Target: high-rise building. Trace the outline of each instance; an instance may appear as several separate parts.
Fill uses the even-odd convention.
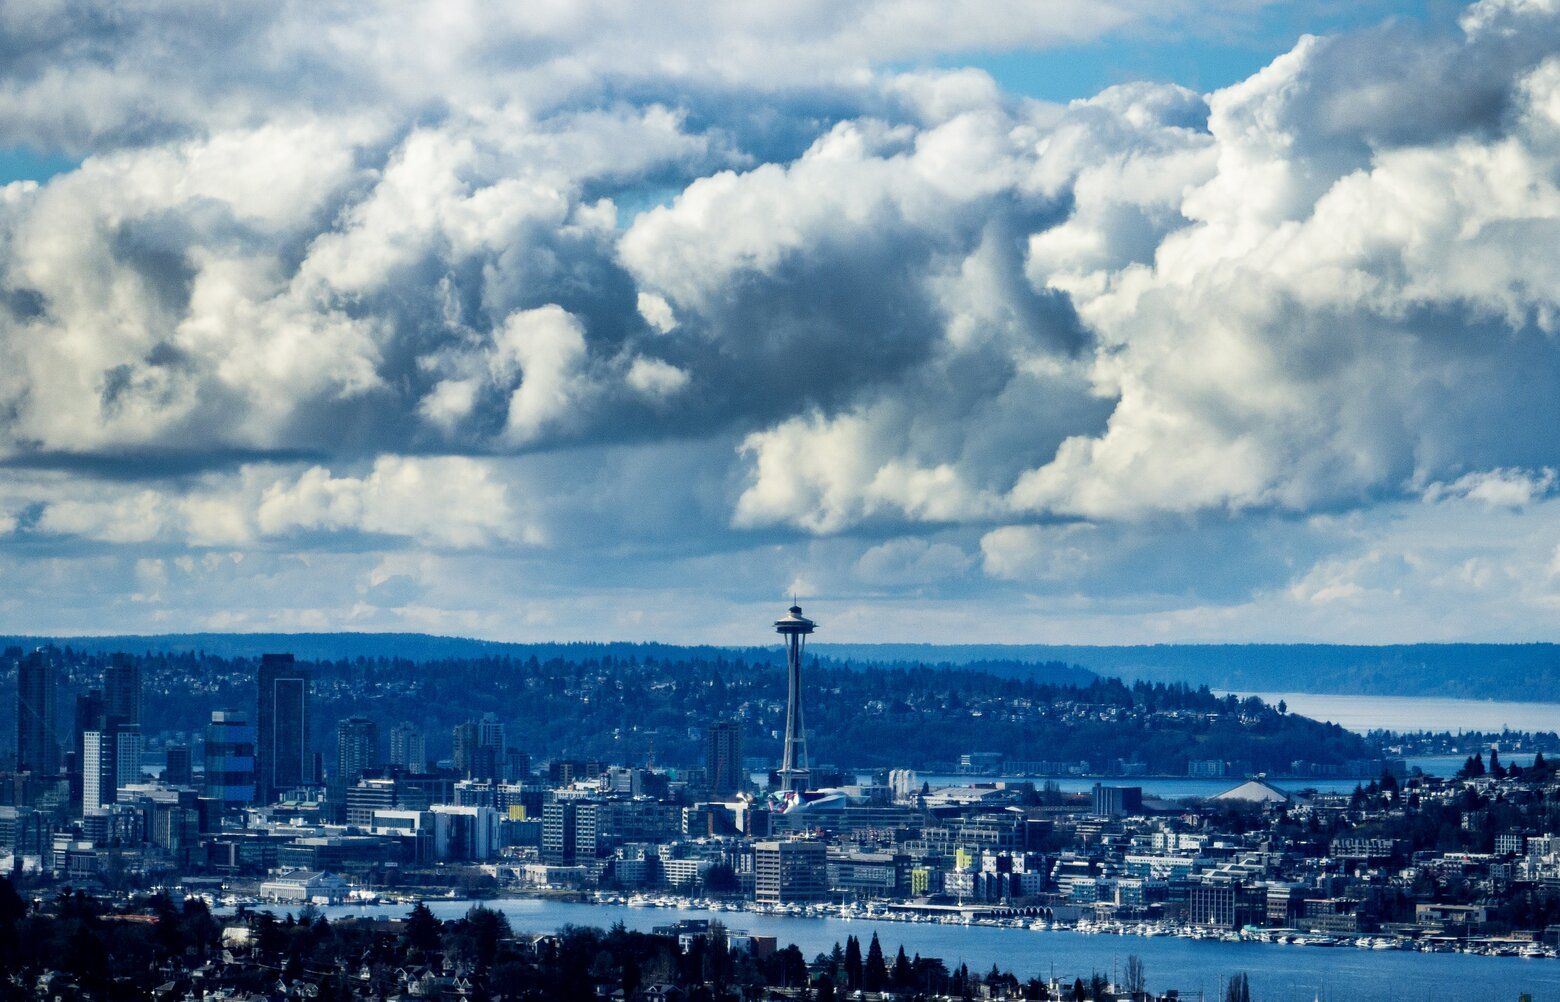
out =
[[[468,721],[455,727],[453,733],[453,765],[458,774],[466,778],[488,780],[497,778],[503,761],[502,752],[505,741],[504,725],[490,712],[480,721]]]
[[[490,712],[484,714],[479,723],[479,745],[494,749],[495,761],[502,761],[504,752],[507,747],[505,726],[494,713]]]
[[[310,679],[308,669],[297,664],[291,654],[264,654],[259,668],[255,756],[256,766],[256,799],[263,803],[273,802],[282,792],[311,782],[316,778],[313,757],[308,746],[308,714]]]
[[[792,839],[760,842],[754,843],[755,900],[762,903],[779,904],[825,900],[829,892],[827,850],[823,841]]]
[[[111,656],[109,665],[104,669],[103,692],[106,714],[125,724],[140,726],[142,722],[142,692],[140,667],[137,661],[126,653],[116,653]]]
[[[541,857],[546,862],[559,865],[571,865],[596,858],[600,843],[600,812],[602,805],[591,801],[571,799],[544,804],[542,812],[542,836]]]
[[[168,784],[175,786],[187,786],[192,783],[193,777],[191,749],[188,744],[171,744],[166,747],[165,766],[162,779]]]
[[[227,807],[249,804],[255,801],[256,771],[255,755],[256,735],[247,715],[240,711],[213,711],[205,736],[204,759],[204,792],[206,797],[220,802]]]
[[[468,721],[454,726],[452,734],[452,763],[456,772],[464,778],[472,778],[477,764],[477,752],[480,745],[480,731],[476,722]]]
[[[115,790],[121,787],[139,783],[143,781],[142,764],[144,752],[144,738],[138,725],[118,725],[114,727],[115,749]]]
[[[117,801],[117,790],[141,781],[142,737],[139,728],[133,725],[122,725],[111,719],[105,728],[85,732],[83,736],[83,813],[96,814]]]
[[[426,740],[423,731],[411,722],[403,722],[392,727],[390,734],[390,765],[411,773],[425,773],[427,769]]]
[[[85,763],[85,748],[84,735],[91,731],[101,731],[108,725],[103,694],[100,689],[91,689],[76,696],[72,734],[70,780],[72,804],[79,808],[83,802]]]
[[[710,726],[707,731],[706,750],[706,768],[709,787],[712,795],[717,798],[734,796],[746,786],[742,770],[742,734],[740,725],[734,721],[721,721]]]
[[[82,762],[83,776],[83,812],[89,814],[98,813],[115,800],[117,772],[115,767],[113,733],[107,730],[87,731],[83,736],[84,753]]]
[[[55,716],[55,669],[51,659],[42,650],[35,650],[23,656],[18,666],[17,719],[17,770],[42,775],[54,775],[58,772],[59,752]]]
[[[779,772],[782,793],[806,791],[810,780],[801,697],[802,663],[806,637],[814,631],[817,624],[801,615],[802,611],[798,605],[793,605],[786,616],[774,623],[776,632],[785,638],[787,646],[788,694],[782,763]]]
[[[337,727],[337,757],[336,780],[341,783],[353,784],[367,771],[377,765],[377,752],[378,732],[376,723],[367,717],[353,716],[341,720]]]

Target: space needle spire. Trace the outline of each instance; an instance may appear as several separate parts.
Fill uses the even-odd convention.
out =
[[[808,763],[801,699],[801,674],[805,637],[815,630],[815,622],[802,616],[800,605],[793,604],[789,609],[787,615],[775,622],[775,629],[787,642],[788,693],[783,755],[779,773],[782,793],[802,792],[808,788],[810,775]]]

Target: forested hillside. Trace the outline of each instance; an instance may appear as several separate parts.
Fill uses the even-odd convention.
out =
[[[1143,760],[1156,772],[1180,773],[1189,758],[1240,759],[1262,769],[1281,770],[1297,759],[1331,763],[1370,755],[1365,741],[1339,728],[1281,712],[1256,700],[1239,701],[1182,685],[1136,684],[1100,679],[1061,663],[1026,667],[1047,680],[1008,678],[991,670],[911,665],[851,665],[825,659],[811,663],[807,673],[806,714],[814,762],[853,766],[929,766],[954,760],[965,751],[993,751],[1018,760],[1110,762],[1114,759]],[[508,725],[511,742],[538,757],[564,755],[628,762],[695,763],[702,759],[702,728],[715,719],[743,720],[748,755],[776,758],[784,708],[784,673],[772,651],[755,658],[701,655],[553,658],[503,656],[425,660],[362,657],[312,662],[316,680],[313,726],[317,748],[330,749],[334,723],[358,712],[380,720],[383,735],[394,721],[410,720],[427,728],[431,755],[446,755],[453,725],[491,711]],[[142,656],[147,729],[195,732],[214,708],[253,707],[255,660],[180,651]],[[78,689],[94,682],[106,656],[68,648],[55,651]]]

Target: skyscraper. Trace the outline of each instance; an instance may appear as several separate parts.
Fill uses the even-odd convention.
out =
[[[89,814],[98,813],[115,799],[117,776],[114,753],[113,733],[107,729],[87,731],[83,736],[83,812]]]
[[[739,724],[734,721],[721,721],[710,726],[707,731],[706,754],[706,766],[711,794],[716,797],[732,797],[745,786],[742,770],[742,732]]]
[[[106,713],[122,723],[138,726],[142,725],[142,697],[140,665],[126,653],[114,653],[104,671],[103,696]]]
[[[479,744],[494,749],[495,759],[501,761],[505,750],[507,746],[505,725],[491,712],[486,712],[479,723]]]
[[[219,801],[226,807],[248,804],[255,800],[255,732],[246,714],[238,711],[213,711],[206,730],[204,753],[205,770],[204,796]]]
[[[107,720],[103,692],[99,689],[90,689],[76,696],[72,734],[70,780],[72,803],[79,808],[83,802],[85,766],[85,733],[104,730]]]
[[[259,668],[255,757],[257,774],[256,797],[261,803],[271,803],[282,792],[314,780],[313,760],[308,747],[308,710],[310,683],[308,670],[297,664],[292,654],[264,654]]]
[[[367,717],[353,716],[341,720],[337,727],[337,759],[336,778],[339,783],[354,784],[369,769],[377,765],[377,752],[378,732],[376,723]]]
[[[427,772],[426,739],[423,731],[411,722],[403,722],[392,727],[390,734],[390,765],[412,773],[423,773]]]
[[[776,631],[787,641],[788,696],[782,764],[779,772],[782,793],[805,791],[808,787],[810,776],[806,747],[801,698],[801,670],[806,636],[814,631],[816,624],[801,615],[802,611],[798,605],[793,605],[786,616],[774,623]]]
[[[168,744],[165,753],[165,766],[162,778],[169,786],[187,786],[191,784],[193,776],[191,750],[188,744]]]
[[[17,770],[52,776],[58,772],[59,754],[55,717],[55,669],[49,657],[42,650],[35,650],[23,656],[18,666],[17,717]]]
[[[498,771],[498,758],[491,745],[482,743],[482,726],[472,719],[457,725],[452,736],[453,747],[451,758],[457,772],[467,779],[492,779]]]
[[[83,813],[97,813],[116,801],[118,788],[140,782],[143,745],[139,728],[133,725],[121,725],[116,718],[109,718],[105,727],[83,733]]]

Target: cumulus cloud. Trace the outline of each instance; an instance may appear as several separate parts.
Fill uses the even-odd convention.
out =
[[[246,546],[308,534],[371,534],[404,539],[431,547],[466,548],[509,543],[535,545],[543,541],[540,528],[517,509],[506,481],[481,461],[463,457],[422,458],[382,456],[362,475],[338,475],[321,465],[296,470],[273,464],[249,464],[230,474],[207,474],[188,484],[162,482],[151,488],[127,488],[122,484],[87,485],[55,478],[10,487],[17,496],[31,501],[37,512],[24,526],[29,535],[74,537],[108,543],[163,543],[200,548]]]
[[[1131,605],[1075,609],[1153,631],[1214,631],[1258,610],[1385,609],[1395,595],[1497,594],[1534,569],[1488,551],[1428,556],[1386,528],[1410,520],[1518,521],[1544,555],[1560,447],[1547,413],[1560,385],[1560,259],[1534,250],[1560,244],[1560,13],[1551,0],[1481,0],[1445,31],[1403,20],[1335,37],[1307,37],[1249,79],[1206,95],[1173,84],[1125,83],[1063,106],[1015,97],[978,69],[943,69],[968,53],[1036,49],[1184,22],[1192,4],[929,3],[688,5],[653,13],[618,4],[443,5],[437,15],[392,5],[240,4],[215,13],[160,0],[107,14],[93,5],[10,4],[0,14],[0,114],[9,141],[81,155],[80,166],[48,180],[0,186],[0,463],[0,535],[61,554],[88,542],[156,563],[128,573],[140,597],[176,595],[209,555],[240,554],[209,573],[240,574],[247,554],[495,550],[514,562],[573,545],[611,556],[624,589],[711,575],[751,592],[793,581],[1020,602],[1132,595]],[[492,624],[489,612],[462,620],[449,566],[378,565],[324,621]],[[802,541],[814,567],[766,556],[753,549]],[[589,591],[582,572],[553,563],[552,576]],[[1532,587],[1522,607],[1550,608]]]

